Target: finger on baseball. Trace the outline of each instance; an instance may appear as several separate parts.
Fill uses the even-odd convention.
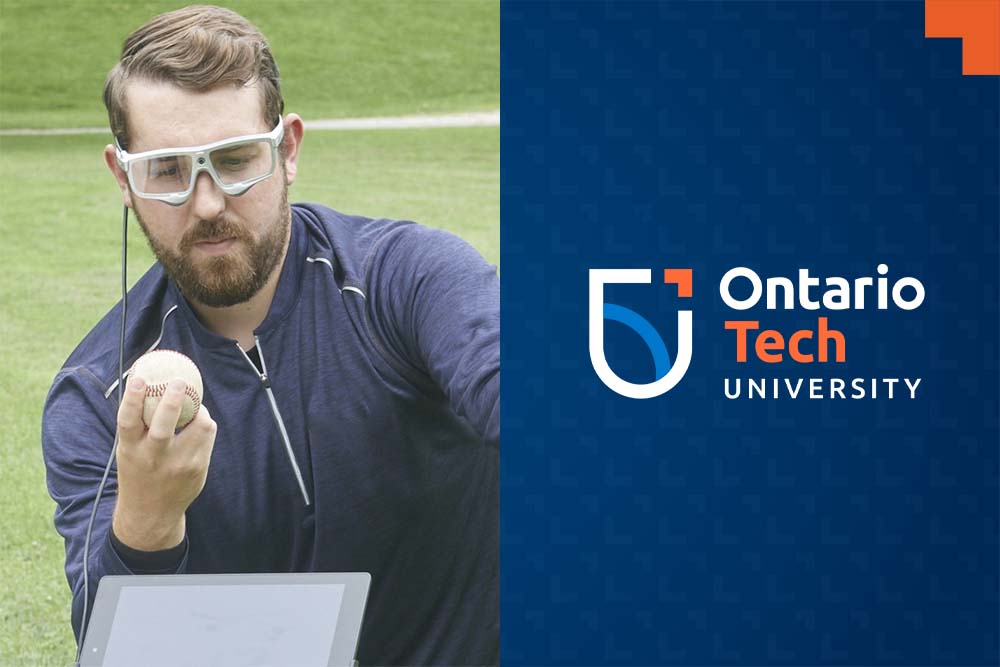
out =
[[[172,448],[183,450],[185,455],[202,461],[200,465],[207,466],[214,448],[217,426],[216,422],[212,419],[207,408],[202,404],[199,409],[194,419],[182,430],[178,433],[173,442]]]
[[[150,423],[148,437],[155,442],[165,444],[169,442],[173,437],[185,397],[186,383],[178,377],[170,381],[164,394],[155,410]]]
[[[214,441],[214,439],[217,428],[216,422],[212,418],[206,406],[202,403],[192,421],[180,431],[175,439],[175,444],[179,445],[190,446],[190,442],[199,443],[203,441]]]
[[[126,385],[119,408],[117,418],[117,424],[120,438],[130,441],[138,440],[145,429],[145,425],[143,421],[143,411],[146,385],[142,377],[130,377]]]
[[[214,435],[217,428],[217,424],[212,418],[210,413],[206,405],[202,403],[192,423],[198,424],[200,428],[202,428],[206,434]]]

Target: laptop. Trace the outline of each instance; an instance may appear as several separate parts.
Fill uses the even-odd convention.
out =
[[[370,582],[369,573],[285,573],[279,574],[240,574],[104,576],[100,581],[80,660],[81,667],[176,667],[180,665],[222,667],[351,667],[355,658]]]

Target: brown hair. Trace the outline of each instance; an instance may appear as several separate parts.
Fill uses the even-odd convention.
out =
[[[143,78],[158,82],[167,82],[189,90],[204,91],[223,84],[242,86],[257,84],[261,95],[263,116],[267,123],[276,124],[284,109],[278,69],[265,37],[251,22],[233,11],[215,6],[195,5],[158,15],[126,37],[119,61],[109,73],[105,83],[103,94],[112,132],[122,147],[127,149],[130,140],[126,110],[126,84],[130,78]]]

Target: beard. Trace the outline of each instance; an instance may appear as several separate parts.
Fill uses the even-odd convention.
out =
[[[273,273],[282,257],[289,231],[291,214],[289,209],[286,184],[283,189],[277,218],[264,228],[263,236],[256,241],[249,232],[225,213],[215,219],[200,221],[183,235],[177,251],[166,248],[155,239],[137,211],[133,209],[151,249],[168,276],[175,281],[184,296],[208,307],[227,307],[246,302],[261,290]],[[219,238],[232,238],[236,240],[231,252],[223,256],[207,257],[196,263],[191,256],[196,243]]]

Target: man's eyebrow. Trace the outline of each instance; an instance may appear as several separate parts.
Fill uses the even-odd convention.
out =
[[[214,141],[196,145],[185,144],[180,146],[176,143],[165,145],[159,148],[145,149],[138,151],[128,151],[134,153],[148,152],[155,150],[176,150],[180,151],[198,149],[211,144],[216,143],[239,139],[243,137],[255,137],[266,134],[268,132],[249,132]],[[244,144],[238,144],[234,146],[222,147],[214,150],[221,152],[226,152],[244,147]]]
[[[232,146],[224,147],[216,149],[214,152],[219,153],[228,153],[251,148],[250,144],[240,144]]]

